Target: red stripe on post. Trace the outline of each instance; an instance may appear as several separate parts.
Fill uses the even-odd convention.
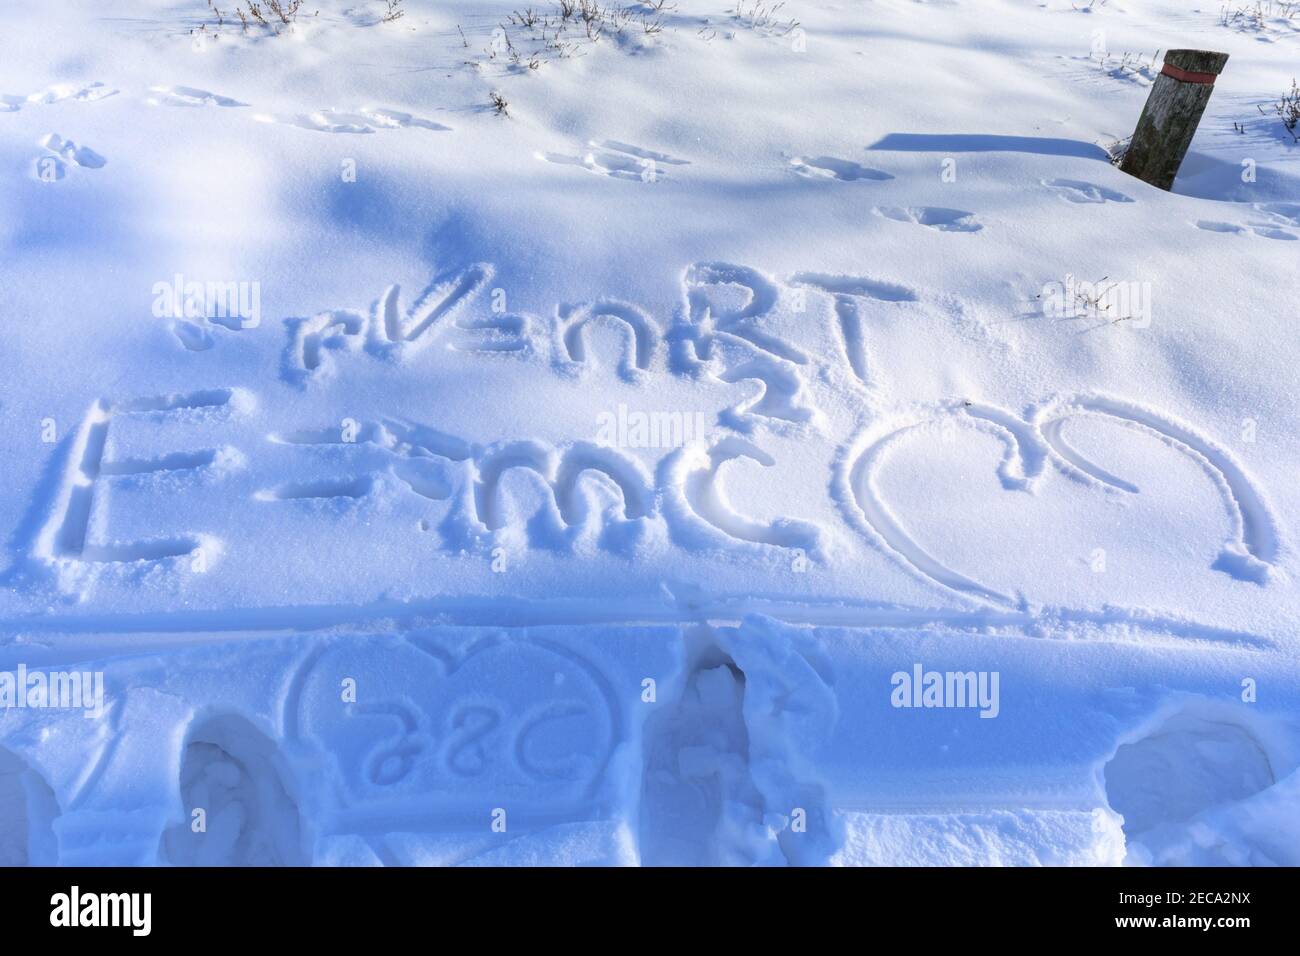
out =
[[[1182,82],[1213,86],[1217,76],[1211,73],[1193,72],[1183,70],[1168,63],[1163,63],[1161,74],[1168,76]]]

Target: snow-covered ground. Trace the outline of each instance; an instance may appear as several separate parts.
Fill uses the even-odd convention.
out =
[[[1154,0],[789,1],[774,12],[731,0],[613,4],[598,15],[484,0],[406,0],[389,23],[382,0],[320,0],[277,32],[194,0],[62,0],[0,7],[0,529],[0,859],[7,863],[1300,864],[1299,337],[1300,149],[1272,109],[1298,69],[1300,7]],[[1166,48],[1231,54],[1172,194],[1119,173],[1105,149],[1132,131]],[[32,689],[76,673],[103,698],[54,708]]]

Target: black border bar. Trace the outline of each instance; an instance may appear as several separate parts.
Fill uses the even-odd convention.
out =
[[[1186,942],[1193,936],[1228,944],[1260,933],[1295,932],[1300,869],[904,869],[730,870],[642,869],[305,869],[49,868],[3,871],[0,907],[10,937],[103,937],[214,942],[258,942],[270,937],[334,946],[352,937],[372,948],[382,939],[395,946],[402,939],[451,942],[458,934],[540,932],[533,944],[561,929],[580,932],[612,920],[632,935],[657,933],[665,920],[723,920],[733,933],[759,932],[773,920],[816,934],[834,925],[863,939],[912,927],[925,945],[947,938],[968,943],[1045,930],[1056,940],[1130,936]],[[52,926],[51,918],[62,894],[70,906],[73,885],[87,914],[98,906],[85,898],[100,894],[149,894],[149,934],[137,936],[131,926]],[[136,919],[142,921],[143,897],[136,897],[134,911]],[[105,909],[128,905],[118,896]]]

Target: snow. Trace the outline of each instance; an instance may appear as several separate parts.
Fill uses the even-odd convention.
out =
[[[1300,677],[1296,371],[1300,150],[1271,108],[1293,78],[1300,17],[1235,18],[1170,0],[788,3],[767,23],[723,0],[621,5],[629,19],[591,41],[580,24],[528,28],[508,2],[407,0],[403,18],[383,23],[381,2],[325,3],[276,35],[189,0],[71,1],[0,9],[0,288],[7,311],[0,348],[1,672],[104,673],[104,710],[11,701],[0,714],[0,857],[7,863],[1066,865],[1299,864]],[[1165,48],[1231,54],[1172,193],[1120,174],[1105,150],[1133,129]],[[997,675],[996,717],[951,699],[947,684],[923,707],[893,706],[894,674]]]

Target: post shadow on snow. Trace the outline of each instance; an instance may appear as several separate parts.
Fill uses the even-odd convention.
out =
[[[925,152],[1018,152],[1109,161],[1109,154],[1095,143],[1060,138],[981,134],[926,134],[894,133],[887,135],[867,148],[874,151]]]
[[[1240,162],[1224,160],[1204,152],[1189,151],[1172,189],[1174,193],[1200,199],[1235,202],[1249,202],[1293,199],[1300,195],[1300,177],[1280,170],[1276,164],[1258,164],[1255,181],[1248,182],[1242,179],[1243,168]],[[1060,157],[1110,161],[1109,153],[1095,143],[1060,138],[983,134],[927,134],[893,133],[885,136],[866,149],[873,151],[955,153],[964,152],[1017,152]],[[1136,189],[1140,180],[1124,176]]]

